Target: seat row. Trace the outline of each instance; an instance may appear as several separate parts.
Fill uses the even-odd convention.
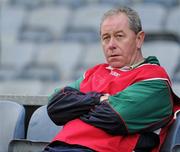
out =
[[[25,133],[24,123],[25,115],[25,110],[23,106],[19,104],[12,101],[0,101],[0,122],[1,120],[0,127],[0,152],[20,152],[35,151],[33,152],[41,151],[53,138],[62,128],[64,126],[56,126],[50,119],[47,113],[47,106],[45,105],[40,107],[34,111],[30,119],[27,130],[27,136]],[[180,151],[180,113],[177,113],[176,118],[174,123],[171,127],[165,142],[161,150],[161,152],[178,152],[179,149]]]
[[[102,48],[100,43],[95,43],[83,45],[77,42],[66,42],[60,43],[42,44],[38,46],[34,45],[17,43],[18,44],[7,46],[1,53],[0,79],[1,80],[24,80],[40,80],[44,82],[54,82],[61,81],[74,80],[78,78],[89,68],[97,64],[106,62],[104,57]],[[159,59],[161,64],[167,71],[173,81],[178,79],[179,76],[175,76],[180,72],[180,43],[176,41],[172,40],[162,40],[165,39],[170,39],[170,37],[168,36],[157,40],[149,40],[145,42],[142,48],[143,55],[146,57],[149,56],[155,56]]]
[[[49,143],[55,135],[56,133],[62,129],[62,126],[56,126],[50,119],[47,114],[46,106],[42,106],[35,111],[32,115],[28,125],[27,132],[26,134],[25,131],[25,108],[21,105],[15,102],[11,101],[0,101],[0,121],[1,119],[0,128],[0,152],[15,152],[40,151],[40,149]]]
[[[99,31],[99,27],[102,16],[104,12],[115,6],[108,4],[100,5],[102,4],[92,4],[86,5],[75,10],[63,5],[54,5],[56,6],[49,5],[30,11],[26,11],[26,9],[19,8],[15,8],[6,4],[2,5],[1,21],[1,26],[2,44],[17,40],[22,41],[26,41],[36,43],[36,44],[62,40],[70,40],[84,42],[96,42],[98,39]],[[172,8],[167,8],[157,3],[140,3],[130,6],[136,10],[139,14],[141,18],[142,22],[143,28],[146,32],[168,31],[180,35],[180,31],[178,27],[180,19],[180,7],[179,5]],[[13,23],[13,27],[11,26]]]

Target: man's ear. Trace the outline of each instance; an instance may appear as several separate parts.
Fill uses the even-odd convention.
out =
[[[144,41],[145,35],[144,31],[139,31],[141,32],[138,32],[136,39],[136,44],[138,49],[140,49],[141,48]]]

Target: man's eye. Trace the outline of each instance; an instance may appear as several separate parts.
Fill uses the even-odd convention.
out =
[[[107,40],[109,38],[107,37],[103,37],[103,40]]]
[[[122,35],[117,35],[116,37],[120,38],[124,36]]]

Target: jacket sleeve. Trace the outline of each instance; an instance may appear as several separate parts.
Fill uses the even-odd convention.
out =
[[[53,122],[57,125],[63,125],[67,122],[73,119],[80,117],[81,115],[86,113],[95,105],[99,104],[101,94],[95,92],[83,93],[76,89],[69,87],[65,87],[58,92],[54,94],[51,98],[49,103],[47,106],[47,111],[49,116]]]
[[[108,133],[115,135],[124,135],[131,134],[139,132],[153,131],[162,127],[168,123],[172,116],[173,106],[170,93],[168,84],[163,80],[153,80],[149,81],[142,81],[134,84],[130,86],[124,90],[116,94],[109,97],[108,101],[103,101],[100,105],[96,105],[95,107],[91,109],[89,113],[85,114],[81,117],[82,120],[94,126],[102,129]]]

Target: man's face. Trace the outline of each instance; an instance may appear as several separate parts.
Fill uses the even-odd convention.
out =
[[[142,44],[142,38],[137,34],[129,28],[129,26],[128,17],[123,13],[119,13],[119,14],[111,16],[105,19],[101,25],[101,41],[105,56],[107,61],[109,65],[115,68],[121,68],[125,66],[129,66],[135,63],[138,57],[139,50]]]

